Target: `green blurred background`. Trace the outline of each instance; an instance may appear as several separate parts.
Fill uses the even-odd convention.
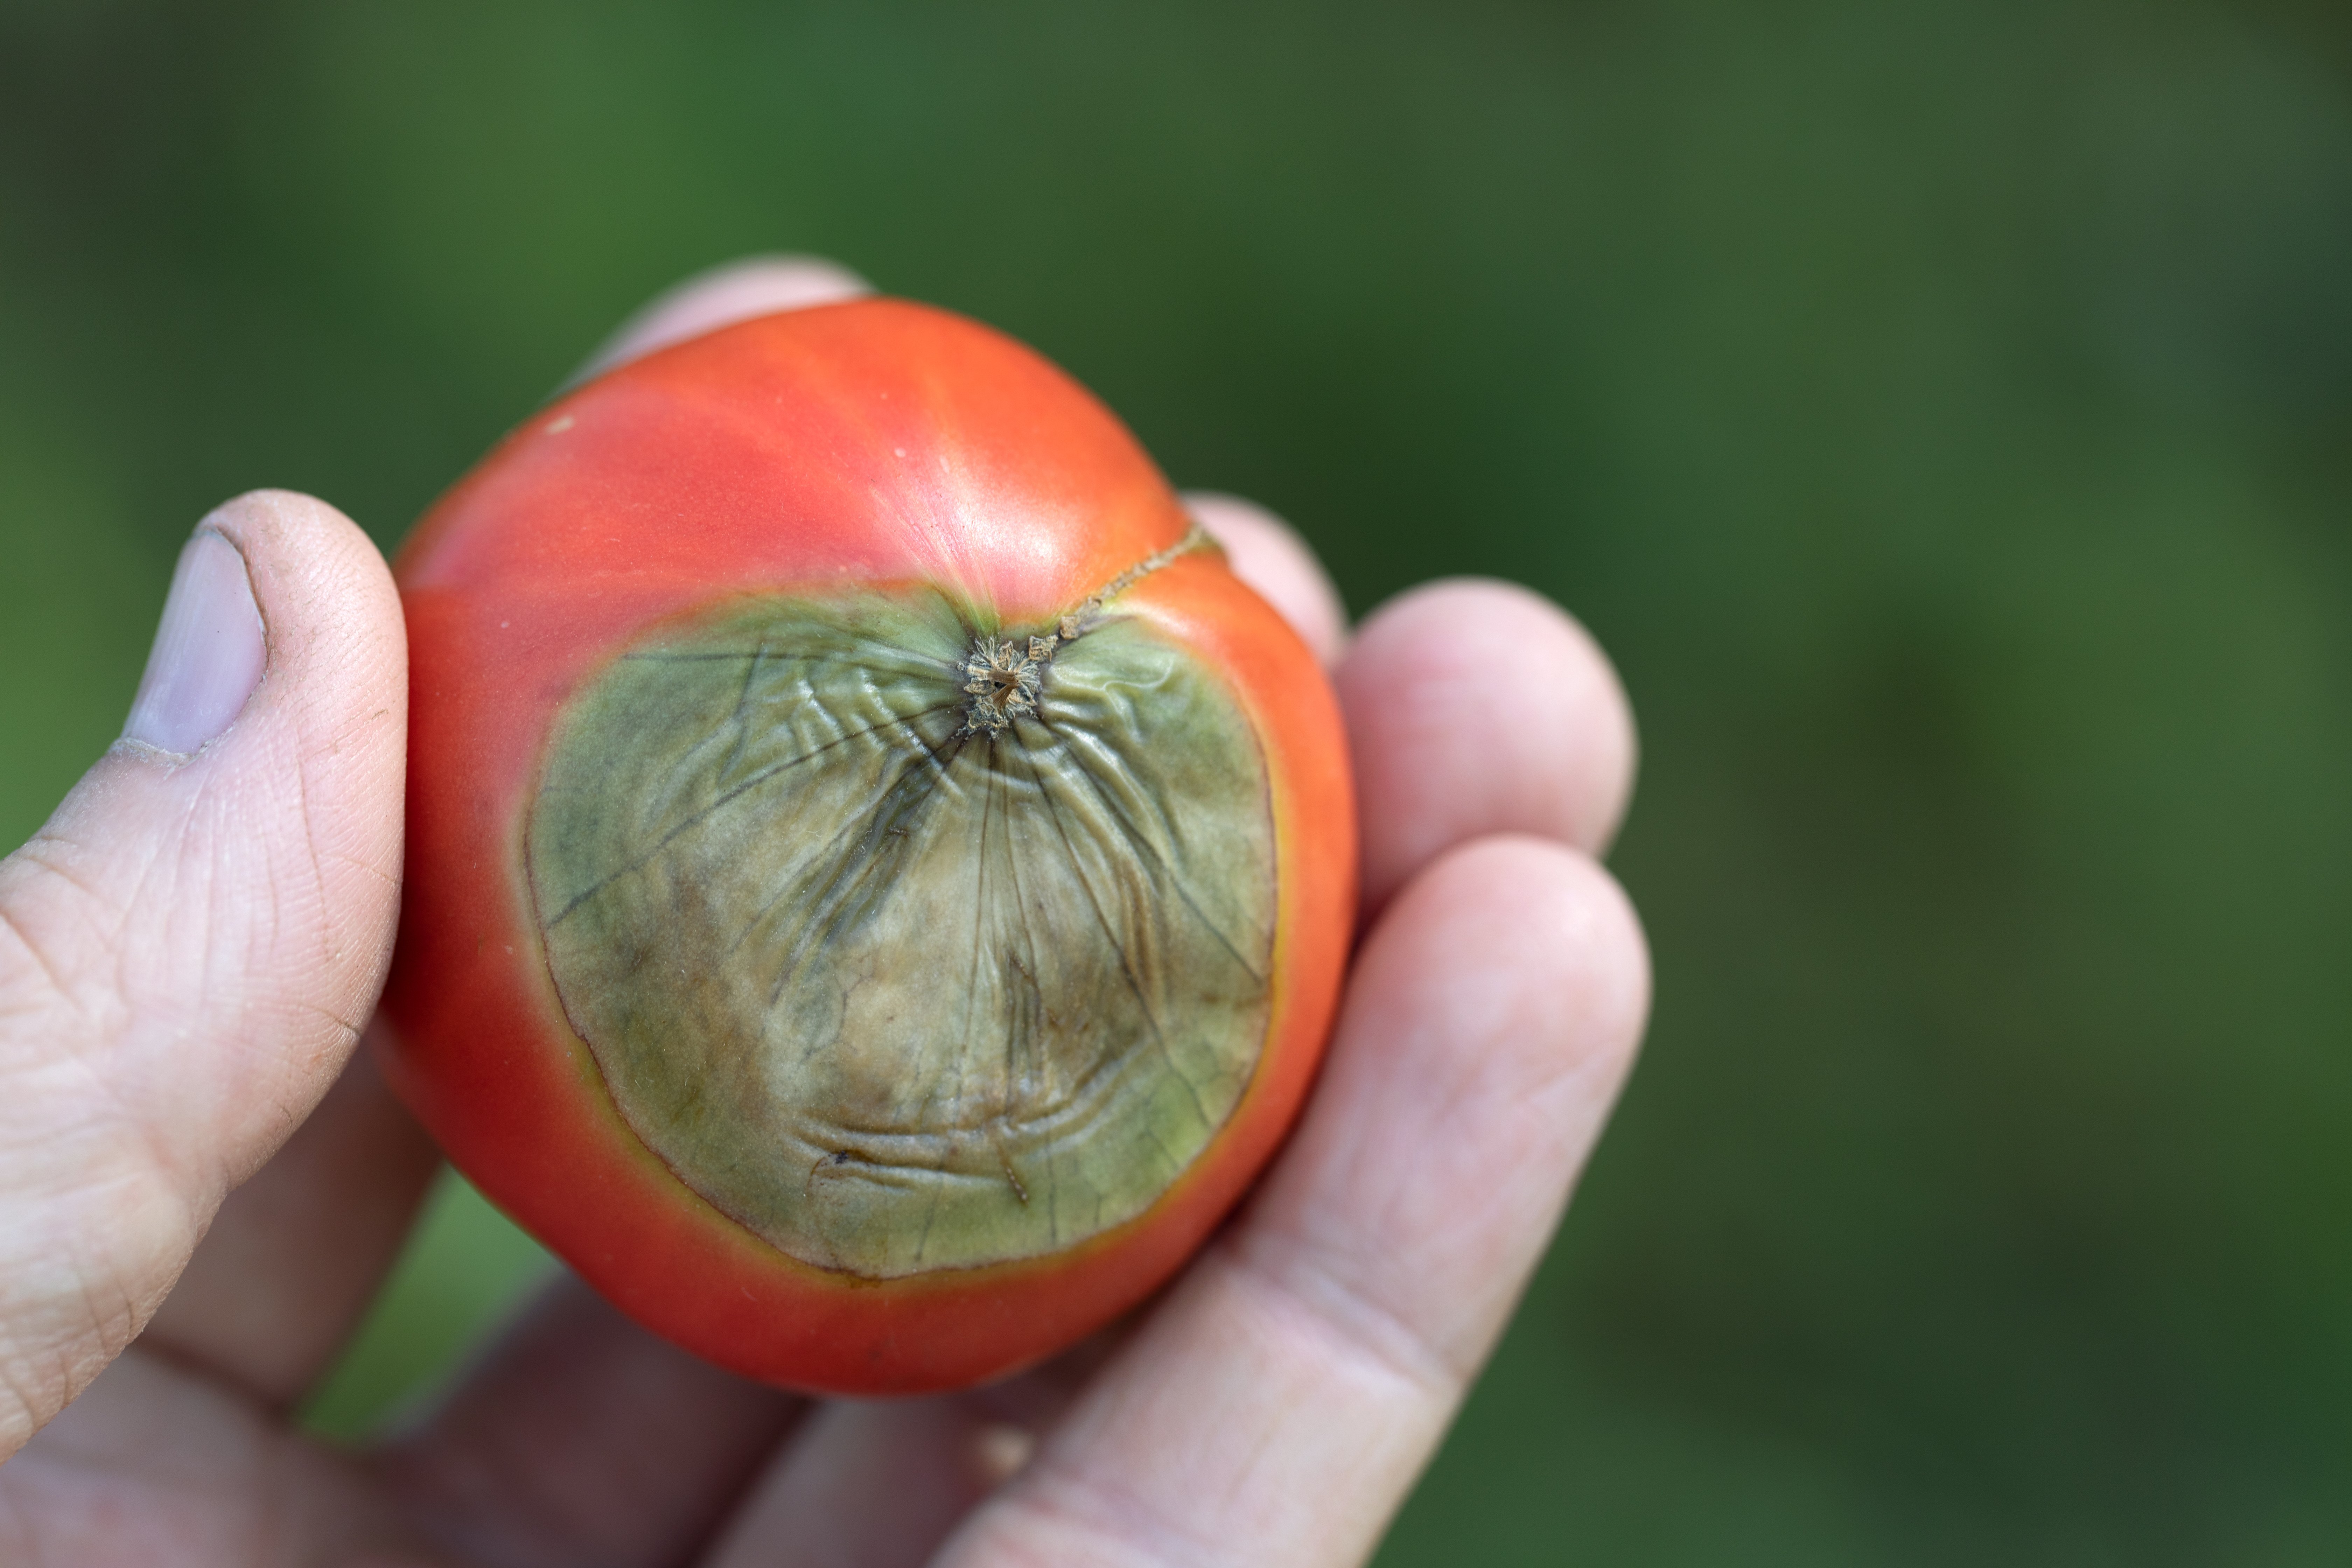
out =
[[[1061,361],[1123,413],[1178,481],[1260,497],[1312,537],[1358,611],[1433,574],[1496,573],[1537,585],[1581,615],[1620,659],[1646,740],[1643,793],[1614,862],[1650,922],[1660,981],[1654,1030],[1626,1103],[1499,1359],[1397,1529],[1383,1563],[2317,1564],[2352,1560],[2352,14],[2339,4],[1803,0],[1129,5],[130,4],[5,1],[0,44],[0,839],[27,834],[120,725],[178,542],[207,505],[262,483],[326,495],[386,543],[623,314],[679,274],[751,250],[810,249],[1004,327]],[[452,1184],[315,1419],[356,1432],[445,1364],[544,1264],[475,1197]]]

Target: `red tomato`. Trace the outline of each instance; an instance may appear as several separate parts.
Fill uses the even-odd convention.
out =
[[[1000,334],[937,310],[877,299],[733,325],[614,370],[533,416],[436,507],[397,562],[413,654],[408,857],[400,940],[384,1002],[391,1079],[461,1171],[625,1311],[673,1341],[752,1378],[814,1391],[868,1394],[939,1390],[997,1376],[1065,1346],[1145,1299],[1200,1246],[1275,1152],[1310,1083],[1334,1011],[1354,912],[1354,811],[1337,706],[1309,651],[1207,544],[1128,431],[1057,369]]]

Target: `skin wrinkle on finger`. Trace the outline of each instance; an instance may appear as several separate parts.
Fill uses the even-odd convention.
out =
[[[1163,1380],[1128,1390],[1095,1420],[1057,1432],[1051,1444],[1066,1459],[1040,1464],[980,1512],[941,1561],[958,1565],[1008,1561],[1093,1563],[1352,1563],[1364,1554],[1452,1410],[1380,1359],[1337,1352],[1318,1315],[1278,1295],[1246,1288],[1233,1272],[1203,1271],[1185,1303],[1201,1309],[1165,1361],[1196,1369],[1179,1384]],[[1319,1479],[1304,1483],[1283,1479],[1306,1456],[1312,1456]]]
[[[972,1438],[980,1425],[960,1396],[935,1397],[913,1402],[843,1400],[824,1405],[797,1431],[727,1528],[704,1568],[835,1568],[842,1564],[920,1562],[991,1485]]]
[[[1433,1339],[1403,1309],[1382,1300],[1387,1260],[1376,1259],[1368,1270],[1364,1248],[1337,1249],[1313,1226],[1287,1215],[1261,1211],[1230,1247],[1237,1267],[1346,1324],[1365,1345],[1392,1359],[1398,1370],[1431,1382],[1441,1375],[1466,1386],[1489,1350],[1486,1326],[1507,1319],[1523,1283],[1512,1270],[1518,1261],[1507,1247],[1479,1247],[1477,1257],[1439,1260],[1422,1256],[1414,1273],[1440,1277],[1458,1304],[1475,1307],[1463,1333],[1452,1339]],[[1590,1060],[1561,1071],[1549,1089],[1533,1089],[1522,1103],[1529,1121],[1568,1128],[1570,1139],[1586,1142],[1594,1137],[1622,1078],[1621,1063]],[[1532,1194],[1532,1202],[1490,1205],[1490,1210],[1516,1209],[1504,1229],[1522,1235],[1553,1228],[1565,1194]],[[1376,1215],[1379,1230],[1429,1230],[1429,1215],[1400,1216],[1392,1198]],[[1506,1167],[1513,1163],[1517,1143],[1499,1138],[1484,1144],[1477,1164]],[[1567,1102],[1564,1112],[1545,1113],[1546,1099]],[[1433,1127],[1449,1119],[1441,1114],[1430,1118]]]
[[[833,1568],[841,1563],[896,1563],[926,1561],[969,1510],[1008,1477],[984,1472],[989,1457],[980,1447],[992,1435],[1016,1434],[1033,1459],[1037,1436],[1051,1427],[1133,1333],[1138,1320],[1131,1316],[1028,1373],[963,1393],[906,1400],[839,1402],[824,1406],[788,1442],[733,1520],[707,1568]]]
[[[91,1038],[91,1050],[46,1060],[15,1052],[8,1076],[16,1114],[0,1114],[0,1142],[18,1168],[34,1147],[49,1146],[49,1166],[64,1173],[104,1173],[110,1189],[149,1199],[205,1189],[180,1164],[149,1107],[136,1105],[123,1077],[108,1077],[94,1058],[100,1042]],[[171,1262],[184,1254],[205,1221],[201,1207],[165,1200],[161,1215],[132,1224],[121,1205],[85,1188],[80,1195],[111,1217],[105,1226],[74,1225],[35,1251],[47,1261],[86,1260],[68,1272],[82,1288],[83,1319],[96,1327],[102,1361],[117,1353],[152,1305],[114,1281],[104,1311],[89,1305],[89,1277],[136,1257],[135,1273],[158,1278],[158,1299],[176,1273]],[[96,1237],[114,1237],[113,1258],[89,1255]],[[24,1269],[18,1269],[15,1289],[0,1289],[0,1302],[26,1294]],[[0,1321],[21,1335],[22,1312],[0,1309]],[[120,983],[100,992],[120,1005],[128,990]],[[39,1195],[53,1204],[74,1194],[53,1189]],[[58,999],[70,1009],[81,997],[70,989]],[[42,1026],[41,1037],[69,1037],[71,1032]]]
[[[0,927],[8,932],[18,965],[0,970],[0,1016],[34,1012],[43,1003],[85,1012],[84,1026],[100,1027],[116,1021],[87,1007],[91,1000],[120,1002],[120,987],[93,988],[77,982],[73,970],[53,950],[72,951],[78,944],[96,952],[117,948],[129,916],[127,905],[102,895],[96,884],[78,875],[73,862],[87,851],[53,820],[7,859],[6,868],[34,873],[62,884],[74,897],[54,901],[36,899],[22,901],[31,908],[51,912],[84,929],[62,934],[36,927],[15,901],[0,897]],[[26,962],[39,971],[44,985],[30,985],[20,966]],[[39,1037],[28,1030],[16,1043],[29,1050]],[[0,1052],[7,1052],[10,1042],[0,1037]],[[32,1001],[16,1000],[30,992]]]
[[[17,1249],[18,1261],[0,1288],[0,1378],[16,1402],[0,1412],[0,1451],[11,1451],[31,1434],[34,1415],[58,1407],[127,1347],[153,1302],[138,1279],[194,1240],[185,1211],[165,1199],[157,1183],[124,1178],[109,1190],[88,1193],[77,1224],[37,1227]]]
[[[1261,1289],[1276,1306],[1286,1304],[1317,1321],[1337,1339],[1361,1350],[1366,1359],[1433,1401],[1456,1400],[1476,1370],[1477,1357],[1457,1346],[1439,1343],[1341,1268],[1334,1267],[1328,1249],[1309,1237],[1253,1234],[1225,1250],[1236,1281]]]
[[[0,904],[0,933],[4,933],[19,966],[12,972],[0,973],[0,1019],[36,1016],[44,1005],[73,1005],[73,995],[63,973],[47,954],[46,942],[5,904]],[[19,850],[26,868],[55,874],[38,854]],[[29,984],[22,971],[26,965],[38,973],[39,987]],[[30,1030],[23,1037],[31,1038]]]
[[[1021,1561],[1354,1562],[1374,1539],[1451,1415],[1461,1383],[1442,1368],[1412,1366],[1420,1358],[1352,1339],[1319,1305],[1263,1276],[1230,1268],[1207,1272],[1191,1301],[1215,1328],[1194,1332],[1163,1359],[1202,1369],[1181,1387],[1149,1390],[1088,1429],[1055,1435],[1055,1443],[1073,1458],[1016,1482],[1002,1504],[984,1510],[949,1562],[992,1563],[1000,1553]],[[1036,1550],[1041,1513],[1045,1530],[1076,1527],[1087,1542],[1085,1550]],[[1313,1457],[1317,1479],[1266,1483],[1299,1465],[1302,1456]],[[1150,1460],[1152,1433],[1166,1434],[1172,1465]]]
[[[1329,1092],[1364,1105],[1358,1118],[1320,1122],[1300,1140],[1300,1155],[1328,1165],[1318,1194],[1285,1185],[1270,1189],[1242,1235],[1249,1252],[1275,1271],[1307,1263],[1360,1300],[1392,1302],[1423,1294],[1444,1280],[1443,1300],[1422,1310],[1458,1309],[1483,1281],[1492,1291],[1483,1311],[1463,1315],[1473,1338],[1438,1348],[1455,1365],[1471,1365],[1486,1352],[1486,1325],[1502,1321],[1517,1292],[1516,1260],[1506,1251],[1464,1247],[1480,1237],[1549,1234],[1581,1161],[1560,1166],[1560,1149],[1590,1149],[1630,1063],[1622,1051],[1605,1049],[1522,1056],[1452,1048],[1450,1039],[1499,1041],[1557,1037],[1613,1042],[1636,1038],[1647,1007],[1647,984],[1639,973],[1612,981],[1612,970],[1558,962],[1540,968],[1547,948],[1569,954],[1616,952],[1615,933],[1635,930],[1631,909],[1596,867],[1550,847],[1528,843],[1582,885],[1572,924],[1545,929],[1523,913],[1478,942],[1457,942],[1438,965],[1445,978],[1425,993],[1443,1004],[1434,1015],[1379,982],[1380,964],[1349,1006],[1377,1016],[1402,1044],[1393,1058],[1422,1071],[1391,1070],[1368,1079],[1355,1060],[1335,1061]],[[1412,1126],[1418,1153],[1403,1177],[1393,1142],[1374,1130],[1399,1123]],[[1486,1228],[1451,1225],[1462,1192],[1480,1190]],[[1559,1168],[1555,1184],[1491,1183],[1488,1173]],[[1318,1214],[1338,1195],[1359,1215],[1355,1226],[1340,1232]],[[1537,992],[1513,984],[1512,975],[1547,972],[1552,983]],[[1330,1245],[1336,1234],[1356,1244],[1343,1250]]]
[[[95,1342],[84,1357],[58,1359],[47,1378],[31,1380],[50,1405],[123,1349],[178,1272],[173,1262],[192,1246],[203,1222],[164,1168],[165,1152],[87,1056],[74,1056],[7,1075],[16,1096],[11,1113],[0,1113],[0,1146],[6,1149],[19,1207],[18,1264],[0,1279],[0,1364],[22,1367],[27,1324],[47,1331],[32,1342],[54,1342],[77,1321],[95,1329]],[[20,1173],[43,1152],[53,1179],[44,1186],[25,1184]],[[53,1209],[72,1211],[70,1223],[40,1223]],[[42,1079],[70,1079],[74,1087],[60,1089]],[[155,1280],[143,1292],[131,1282],[139,1278]]]
[[[1095,1568],[1180,1568],[1183,1565],[1281,1562],[1273,1555],[1237,1556],[1230,1544],[1192,1529],[1182,1518],[1171,1516],[1113,1484],[1082,1487],[1050,1484],[1034,1489],[1022,1500],[1027,1517],[1014,1526],[956,1541],[953,1562],[967,1560],[975,1564],[1084,1564]],[[1025,1538],[1016,1542],[1008,1540],[1016,1531]]]

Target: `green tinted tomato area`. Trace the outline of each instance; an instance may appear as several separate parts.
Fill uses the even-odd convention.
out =
[[[1000,638],[973,626],[936,589],[740,600],[656,629],[595,674],[558,715],[528,821],[529,880],[557,993],[629,1126],[688,1187],[791,1257],[822,1268],[881,1279],[1056,1253],[1142,1214],[1200,1154],[1233,1112],[1254,1074],[1266,1034],[1276,893],[1267,767],[1230,689],[1187,649],[1135,618],[1108,618],[1072,639]]]

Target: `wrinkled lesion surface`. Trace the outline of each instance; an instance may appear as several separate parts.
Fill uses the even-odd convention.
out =
[[[1228,1119],[1255,1071],[1267,1026],[1276,889],[1268,782],[1256,740],[1226,688],[1188,651],[1134,620],[1110,618],[1050,653],[1033,708],[990,731],[969,724],[969,662],[984,637],[932,589],[742,602],[659,631],[593,678],[559,716],[527,830],[530,880],[557,992],[631,1127],[690,1187],[782,1251],[814,1265],[883,1279],[1056,1251],[1135,1216],[1168,1188]]]

